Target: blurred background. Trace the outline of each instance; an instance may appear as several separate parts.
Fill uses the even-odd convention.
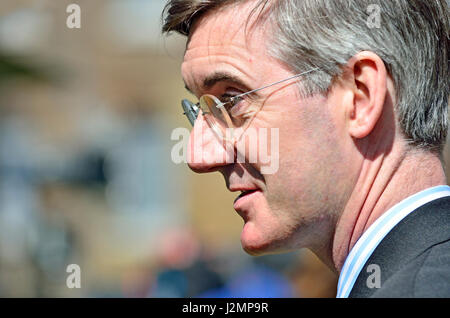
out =
[[[231,208],[235,195],[226,191],[221,174],[195,176],[185,164],[174,164],[171,159],[171,149],[176,142],[169,137],[175,127],[189,127],[186,118],[181,114],[180,99],[188,97],[179,73],[186,39],[176,35],[164,38],[160,35],[161,15],[165,0],[1,0],[0,5],[0,297],[335,297],[337,278],[314,255],[306,250],[275,256],[250,257],[242,250],[239,239],[243,221]],[[68,29],[66,7],[73,2],[81,6],[81,28]],[[81,288],[67,288],[68,264],[78,264],[81,270]]]

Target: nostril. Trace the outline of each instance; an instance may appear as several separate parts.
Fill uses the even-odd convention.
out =
[[[190,169],[197,173],[204,173],[217,171],[221,167],[236,162],[237,155],[235,152],[233,145],[219,141],[215,134],[205,122],[202,116],[199,116],[192,131],[189,139],[187,155],[187,162]]]
[[[207,167],[201,166],[194,164],[193,165],[189,164],[188,165],[190,169],[190,170],[196,173],[202,174],[203,173],[209,173],[218,171],[220,167],[219,166],[213,167]]]
[[[221,167],[226,166],[224,165],[234,164],[236,156],[228,155],[223,148],[216,147],[213,151],[210,147],[208,151],[198,152],[196,156],[189,156],[187,163],[191,170],[197,173],[204,173],[217,171]]]
[[[197,162],[188,162],[188,166],[193,172],[198,173],[203,173],[208,172],[208,168],[204,167],[206,166],[201,163]]]

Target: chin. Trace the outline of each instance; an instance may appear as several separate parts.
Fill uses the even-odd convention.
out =
[[[251,222],[246,222],[241,234],[241,244],[244,251],[250,255],[255,256],[259,256],[269,254],[274,254],[286,252],[290,249],[285,248],[286,243],[284,238],[273,235],[277,232],[276,228],[266,232],[258,228],[255,224]]]

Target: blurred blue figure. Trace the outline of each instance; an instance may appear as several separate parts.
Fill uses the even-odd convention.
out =
[[[187,297],[193,297],[208,290],[214,289],[223,286],[223,283],[221,277],[207,266],[203,260],[199,259],[193,264],[187,268],[182,269],[168,268],[161,271],[157,275],[154,287],[150,293],[150,297],[154,297],[161,298],[166,297],[170,298]]]
[[[284,298],[289,298],[294,297],[294,291],[289,281],[280,273],[270,268],[263,265],[251,265],[232,277],[224,287],[211,290],[199,295],[202,298]]]
[[[187,227],[181,227],[168,230],[162,234],[159,243],[159,255],[160,269],[157,271],[154,283],[148,294],[149,297],[194,297],[206,291],[218,288],[223,286],[223,279],[214,269],[209,262],[208,258],[203,253],[201,243],[198,239],[193,231]]]
[[[149,296],[157,298],[181,298],[186,296],[188,284],[186,275],[182,271],[174,269],[168,269],[161,272],[157,275],[155,283],[156,283],[155,287],[150,291]]]

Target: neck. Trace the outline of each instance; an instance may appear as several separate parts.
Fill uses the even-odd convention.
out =
[[[381,154],[374,159],[364,159],[361,168],[359,176],[348,201],[336,225],[333,241],[328,252],[330,258],[327,263],[332,265],[335,271],[340,272],[347,256],[362,234],[384,213],[400,201],[414,194],[430,187],[446,184],[445,174],[438,156],[433,154],[420,151],[407,151],[405,146],[400,146],[385,154]]]

